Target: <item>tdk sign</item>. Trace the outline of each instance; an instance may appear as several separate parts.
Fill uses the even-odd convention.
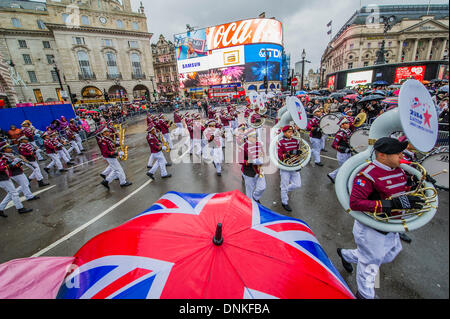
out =
[[[266,56],[266,51],[268,55],[269,57],[270,58],[278,58],[278,59],[282,57],[282,53],[281,50],[270,48],[264,48],[259,51],[259,55],[261,58],[265,58]]]
[[[282,63],[283,50],[282,46],[273,44],[269,44],[265,43],[266,44],[257,44],[245,45],[245,63],[252,62],[264,62],[266,58],[266,52],[271,62],[277,62]]]

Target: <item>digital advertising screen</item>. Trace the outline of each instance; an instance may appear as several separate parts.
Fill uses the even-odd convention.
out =
[[[174,43],[176,50],[177,56],[177,60],[182,60],[196,58],[204,56],[207,56],[208,52],[206,41],[206,29],[198,29],[200,30],[187,31],[189,32],[174,35]]]

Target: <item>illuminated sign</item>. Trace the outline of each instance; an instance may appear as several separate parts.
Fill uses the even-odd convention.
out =
[[[358,85],[364,85],[372,82],[373,69],[369,71],[367,71],[348,73],[347,75],[347,79],[346,86],[351,87]]]
[[[399,83],[403,80],[410,79],[415,79],[419,81],[423,81],[425,73],[425,66],[409,66],[407,67],[397,67],[396,70],[395,78],[394,83]]]

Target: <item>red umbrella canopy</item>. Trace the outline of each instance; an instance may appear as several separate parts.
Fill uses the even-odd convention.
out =
[[[359,95],[357,94],[350,94],[343,97],[345,98],[343,99],[356,100]]]
[[[89,110],[84,113],[88,114],[95,113],[100,113],[97,111]]]
[[[318,242],[308,225],[300,220],[278,214],[251,200],[237,190],[231,192],[212,194],[190,194],[171,192],[164,195],[147,210],[120,226],[100,234],[89,241],[75,254],[75,265],[79,267],[66,278],[59,291],[58,298],[110,298],[229,299],[254,298],[353,298],[352,294]]]

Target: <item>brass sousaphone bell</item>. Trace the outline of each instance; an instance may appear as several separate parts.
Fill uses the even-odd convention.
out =
[[[367,119],[367,114],[363,112],[360,112],[355,118],[353,124],[355,127],[359,127],[365,123]]]

